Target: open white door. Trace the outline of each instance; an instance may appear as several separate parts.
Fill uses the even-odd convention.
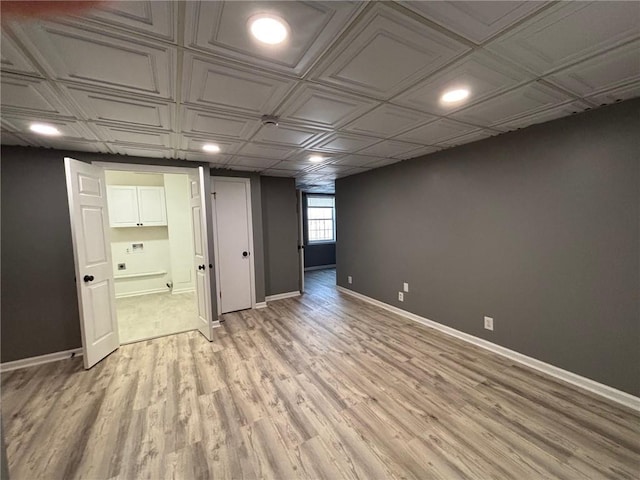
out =
[[[84,365],[87,370],[119,347],[114,285],[109,235],[109,227],[104,169],[69,158],[65,158],[65,167],[73,244],[84,360]]]
[[[199,166],[199,175],[189,175],[190,185],[190,196],[194,241],[194,263],[198,309],[198,329],[209,341],[213,339],[213,330],[211,299],[211,288],[209,267],[210,263],[208,250],[206,208],[204,203],[206,199],[203,193],[207,191],[204,182],[210,180],[204,176],[204,168]]]

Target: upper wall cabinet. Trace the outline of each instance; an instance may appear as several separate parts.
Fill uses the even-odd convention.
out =
[[[154,186],[108,186],[108,199],[110,226],[115,227],[158,226],[167,226],[167,220],[164,187]]]

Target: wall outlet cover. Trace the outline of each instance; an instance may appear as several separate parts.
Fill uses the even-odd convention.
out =
[[[405,292],[409,292],[409,284],[406,282],[404,282],[403,285],[403,291]]]
[[[484,328],[488,330],[492,331],[494,330],[494,326],[493,322],[495,320],[491,317],[484,316]]]
[[[348,284],[352,284],[353,282],[352,276],[348,276]]]
[[[402,302],[404,301],[404,296],[403,292],[398,292],[398,299],[401,303]]]

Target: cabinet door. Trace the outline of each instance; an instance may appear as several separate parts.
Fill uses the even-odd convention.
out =
[[[142,226],[163,226],[167,225],[166,209],[165,202],[165,195],[163,187],[149,186],[138,186],[138,200],[139,220]]]
[[[108,186],[107,190],[108,200],[109,221],[111,227],[136,227],[140,222],[138,212],[137,186]]]

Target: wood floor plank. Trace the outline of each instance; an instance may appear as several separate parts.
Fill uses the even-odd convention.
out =
[[[1,378],[3,419],[11,479],[235,479],[485,479],[489,478],[548,479],[637,479],[640,468],[640,414],[487,351],[336,291],[334,271],[309,272],[304,295],[268,303],[268,308],[226,314],[211,343],[196,331],[126,345],[86,372],[77,358],[6,373]]]

